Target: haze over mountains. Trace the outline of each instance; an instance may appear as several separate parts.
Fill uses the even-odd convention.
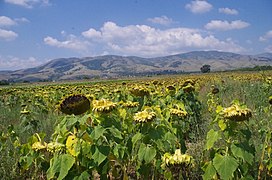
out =
[[[99,77],[104,78],[114,78],[124,76],[163,74],[169,74],[185,72],[195,72],[200,71],[200,68],[205,64],[209,64],[212,71],[219,71],[258,66],[272,65],[272,53],[267,53],[256,55],[243,55],[229,52],[209,51],[194,51],[186,53],[154,58],[144,58],[133,56],[123,56],[109,55],[92,57],[76,58],[63,58],[51,60],[47,63],[37,67],[13,71],[0,71],[0,80],[27,81],[59,80],[90,78],[95,78]]]

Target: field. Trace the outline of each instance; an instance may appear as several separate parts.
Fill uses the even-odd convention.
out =
[[[7,86],[0,88],[0,179],[171,179],[272,179],[272,137],[272,108],[272,71],[250,73],[214,73],[194,75],[166,76],[116,81],[82,82],[55,84],[35,84]]]

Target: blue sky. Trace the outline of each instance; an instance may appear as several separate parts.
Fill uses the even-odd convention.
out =
[[[110,54],[130,56],[155,57],[175,54],[198,50],[215,50],[233,52],[244,54],[257,54],[267,52],[272,52],[272,0],[0,0],[0,70],[12,70],[37,66],[52,59],[64,57],[80,57],[104,55]]]

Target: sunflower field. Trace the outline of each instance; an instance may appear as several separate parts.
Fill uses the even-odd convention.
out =
[[[272,71],[253,73],[213,73],[207,74],[163,76],[114,81],[61,83],[43,84],[27,84],[4,86],[0,88],[0,179],[73,179],[77,180],[94,179],[205,179],[272,179],[272,106]]]

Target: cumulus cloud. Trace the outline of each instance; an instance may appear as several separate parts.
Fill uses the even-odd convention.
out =
[[[207,12],[211,10],[213,6],[206,1],[202,0],[196,0],[194,1],[189,2],[191,3],[186,4],[185,8],[189,10],[193,13],[203,13]]]
[[[41,64],[41,62],[37,60],[37,59],[33,57],[25,58],[20,58],[12,56],[1,56],[0,54],[0,70],[15,70],[27,68],[32,67],[34,67]]]
[[[217,20],[213,20],[211,21],[205,25],[205,28],[209,30],[219,30],[224,31],[238,29],[242,29],[248,27],[250,24],[246,22],[240,20],[230,21],[232,22]]]
[[[182,52],[185,50],[218,50],[238,52],[245,50],[240,46],[231,40],[227,40],[223,41],[218,39],[212,35],[206,35],[201,31],[196,29],[184,28],[171,28],[164,30],[156,29],[146,25],[139,25],[119,26],[113,22],[107,22],[98,30],[91,28],[86,31],[82,32],[82,36],[86,38],[89,42],[97,47],[100,47],[100,53],[105,52],[112,54],[131,55],[135,55],[147,57],[151,57],[165,55],[174,54]]]
[[[167,18],[169,17],[162,15],[164,16],[159,17],[149,18],[146,20],[155,24],[158,24],[167,26],[174,23],[174,22],[171,18]]]
[[[66,40],[62,41],[60,41],[52,37],[48,36],[44,38],[44,43],[48,45],[60,48],[72,49],[73,50],[79,51],[83,51],[87,50],[88,44],[88,42],[84,41],[83,41],[79,39],[75,36],[73,35],[69,35]]]
[[[31,22],[26,18],[23,17],[21,18],[10,19],[12,18],[5,16],[0,16],[0,27],[4,27],[5,25],[5,27],[17,25],[18,23],[22,23]]]
[[[7,40],[8,41],[13,40],[18,37],[18,34],[12,31],[3,29],[0,28],[0,40]]]
[[[226,8],[220,8],[217,10],[221,13],[229,15],[237,15],[238,13],[238,11],[234,9]]]
[[[5,0],[6,3],[8,3],[20,6],[27,8],[34,8],[32,7],[36,4],[46,5],[50,5],[50,4],[49,0]]]
[[[15,21],[8,17],[4,16],[0,16],[0,27],[3,26],[1,27],[5,26],[9,26],[16,25],[16,21]]]
[[[267,32],[266,33],[266,34],[262,36],[259,37],[259,40],[262,41],[267,41],[267,40],[272,38],[272,30],[271,30]]]
[[[87,53],[93,55],[112,54],[129,55],[133,55],[147,57],[163,56],[164,55],[174,54],[190,50],[216,50],[238,52],[244,51],[244,49],[231,39],[221,40],[212,35],[208,35],[203,31],[197,29],[183,28],[170,28],[162,30],[145,25],[136,25],[120,26],[113,22],[107,22],[99,29],[91,28],[81,33],[81,36],[77,37],[73,35],[68,35],[67,38],[65,32],[62,33],[66,40],[61,41],[50,36],[44,37],[44,43],[51,46],[61,48],[72,49],[82,54]]]

